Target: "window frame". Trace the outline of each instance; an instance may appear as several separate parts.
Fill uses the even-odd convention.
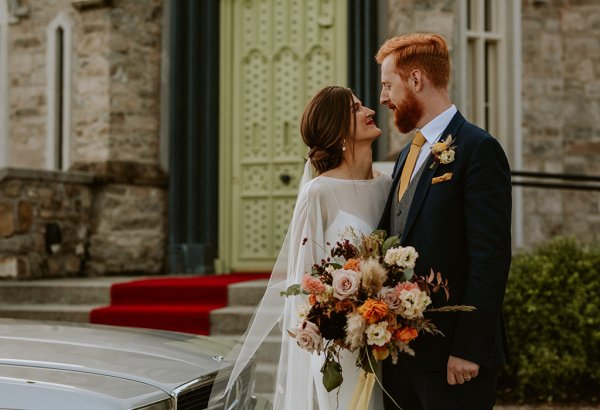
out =
[[[47,28],[47,54],[46,58],[47,80],[47,144],[46,149],[47,169],[52,170],[66,171],[70,168],[71,128],[71,110],[72,34],[72,19],[66,12],[62,12],[54,18]],[[57,33],[62,29],[62,44],[61,61],[57,61],[58,46],[57,41]],[[60,100],[62,107],[57,107],[57,87],[60,83],[62,87],[62,96]],[[62,78],[58,82],[57,73],[57,67],[61,63]],[[60,120],[60,135],[56,135],[59,125]],[[59,156],[57,149],[61,151]]]
[[[468,120],[485,129],[502,144],[513,170],[522,170],[522,111],[521,88],[522,63],[521,50],[521,0],[458,0],[458,54],[455,62],[458,69],[457,99],[463,112]],[[513,234],[514,244],[517,248],[523,245],[523,195],[520,187],[514,187],[513,192]],[[493,99],[488,99],[489,109],[493,116],[489,121],[485,120],[486,89],[488,85],[485,81],[485,43],[496,43],[497,54],[495,61],[491,61],[495,66],[488,71],[490,77],[495,78],[495,85],[488,92]],[[488,15],[493,21],[490,32],[485,30],[485,5],[492,5],[492,13]],[[475,75],[470,75],[469,62],[475,62]],[[471,90],[475,90],[476,102],[469,94]],[[469,53],[474,49],[477,55],[473,57]],[[476,88],[481,82],[487,86]],[[473,104],[477,111],[473,112]],[[470,43],[475,45],[470,49]]]

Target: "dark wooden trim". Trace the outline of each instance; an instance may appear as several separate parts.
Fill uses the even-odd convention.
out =
[[[170,273],[212,273],[218,245],[218,146],[219,40],[219,0],[181,0],[170,2],[170,23],[169,122],[169,196],[168,265]]]

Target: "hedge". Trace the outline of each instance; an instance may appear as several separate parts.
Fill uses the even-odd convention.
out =
[[[523,402],[576,402],[597,403],[600,399],[600,248],[598,244],[584,246],[572,238],[557,238],[541,245],[532,251],[517,253],[513,259],[504,306],[507,335],[511,356],[509,364],[502,370],[499,380],[499,397],[500,401]]]

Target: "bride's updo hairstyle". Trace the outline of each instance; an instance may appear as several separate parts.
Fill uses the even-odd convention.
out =
[[[300,130],[304,142],[310,149],[308,157],[319,175],[340,165],[344,151],[344,143],[353,145],[354,139],[351,131],[352,119],[354,115],[353,108],[353,94],[350,89],[338,86],[330,86],[322,89],[310,100],[305,109],[302,117]]]

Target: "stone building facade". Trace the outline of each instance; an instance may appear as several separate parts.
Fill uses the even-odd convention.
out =
[[[0,0],[0,67],[6,68],[0,74],[0,108],[3,112],[0,134],[3,149],[0,166],[5,170],[0,180],[0,261],[0,276],[25,278],[31,277],[92,275],[133,272],[150,274],[163,272],[166,242],[166,173],[160,165],[160,78],[163,14],[163,0],[126,1],[54,0]],[[61,233],[61,245],[53,251],[48,246],[47,231],[53,224]]]
[[[600,59],[600,1],[550,1],[544,2],[524,1],[522,10],[523,100],[523,167],[527,170],[583,175],[600,176]],[[524,230],[526,234],[526,243],[533,243],[557,235],[573,235],[585,242],[600,241],[600,191],[524,189]]]
[[[520,49],[520,59],[506,62],[504,69],[516,72],[519,81],[508,81],[501,87],[512,88],[513,101],[520,106],[519,114],[512,119],[520,129],[507,135],[494,135],[502,141],[509,157],[513,170],[560,174],[600,176],[600,30],[600,2],[593,0],[568,1],[554,0],[508,0],[488,3],[495,7],[496,14],[502,7],[507,20],[519,18],[518,26],[503,26],[504,41],[515,41],[510,47]],[[513,230],[517,247],[528,247],[557,235],[567,235],[576,237],[584,242],[600,241],[600,191],[524,187],[515,189],[514,219],[517,225]],[[387,1],[388,24],[384,38],[414,31],[433,31],[444,35],[448,40],[453,56],[453,74],[451,82],[451,94],[459,109],[464,112],[458,89],[461,81],[470,80],[461,75],[466,66],[460,61],[461,25],[467,17],[460,14],[469,14],[469,9],[485,2],[475,0]],[[395,133],[390,120],[390,146],[398,150],[410,137]],[[545,180],[557,183],[561,180]]]
[[[0,0],[0,277],[34,278],[39,277],[98,275],[132,272],[151,274],[164,273],[167,242],[167,176],[160,157],[165,155],[161,117],[165,110],[164,83],[165,49],[167,0]],[[600,176],[600,23],[600,3],[596,0],[386,0],[380,0],[380,39],[413,31],[438,32],[448,39],[454,61],[450,92],[459,109],[468,116],[474,110],[469,95],[478,91],[464,85],[473,79],[465,57],[470,44],[476,44],[478,33],[466,26],[473,23],[469,13],[485,4],[502,15],[503,26],[491,36],[504,57],[496,60],[500,85],[493,91],[503,95],[496,135],[504,145],[514,170]],[[600,239],[600,192],[523,187],[515,189],[515,245],[527,247],[556,235],[573,235],[586,242]],[[397,134],[390,119],[385,147],[394,154],[411,136]]]

